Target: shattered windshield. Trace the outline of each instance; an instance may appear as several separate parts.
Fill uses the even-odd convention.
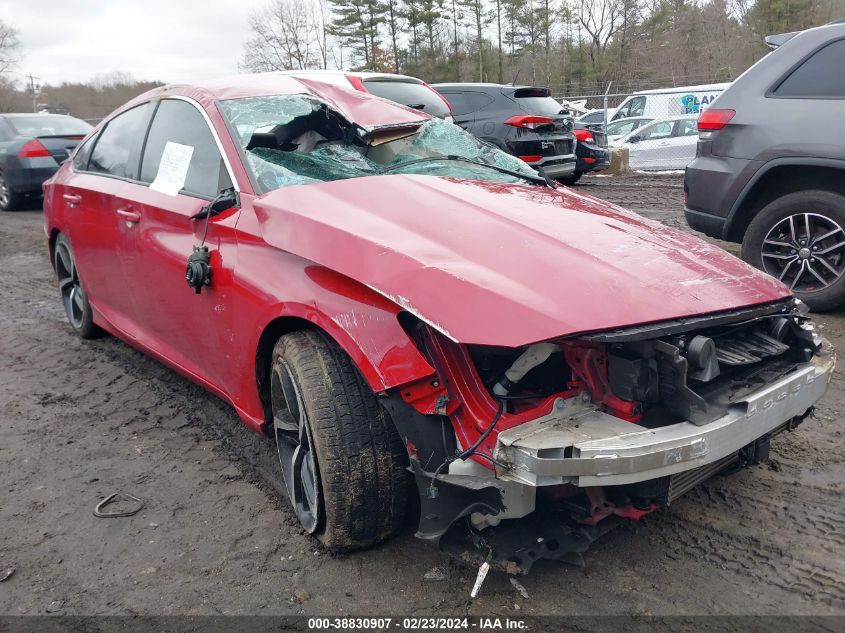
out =
[[[537,181],[537,173],[522,161],[476,138],[452,123],[439,119],[432,119],[417,127],[379,130],[370,134],[349,122],[321,101],[304,95],[288,95],[243,98],[218,102],[218,107],[228,122],[245,156],[246,164],[261,193],[287,186],[391,173],[419,174],[512,183]]]

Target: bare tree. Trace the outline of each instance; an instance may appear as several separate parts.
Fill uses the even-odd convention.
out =
[[[268,5],[251,11],[249,18],[250,29],[254,35],[245,45],[245,49],[241,62],[241,67],[250,71],[297,70],[324,66],[327,56],[325,35],[319,9],[314,0],[272,0]]]
[[[20,60],[18,56],[20,45],[17,30],[0,19],[0,72],[5,72],[10,70],[17,65]]]

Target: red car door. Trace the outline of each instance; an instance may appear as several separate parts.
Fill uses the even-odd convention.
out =
[[[232,371],[231,357],[233,345],[231,332],[233,268],[236,252],[235,226],[239,209],[232,208],[210,219],[206,230],[206,219],[193,219],[219,191],[232,187],[232,180],[209,124],[197,106],[190,102],[177,99],[166,99],[159,102],[147,136],[141,165],[140,182],[125,184],[117,194],[127,234],[123,242],[123,259],[126,281],[131,288],[136,334],[139,343],[211,385],[226,390]],[[197,294],[186,282],[186,264],[195,246],[202,244],[204,236],[211,255],[212,283]],[[163,173],[173,165],[162,157],[169,143],[191,148],[183,186],[176,193],[160,190]]]
[[[83,287],[94,307],[113,325],[131,335],[133,327],[131,290],[125,281],[120,254],[126,229],[117,212],[116,195],[129,179],[137,179],[143,140],[153,107],[148,103],[123,112],[108,122],[101,132],[83,147],[74,159],[73,168],[62,183],[57,183],[60,188],[56,201],[62,205],[66,228],[70,238]]]

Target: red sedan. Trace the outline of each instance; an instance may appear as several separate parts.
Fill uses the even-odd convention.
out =
[[[143,350],[231,403],[248,426],[275,438],[286,488],[302,526],[335,550],[377,544],[400,529],[410,503],[421,504],[418,536],[513,569],[527,570],[537,558],[569,558],[610,526],[654,511],[729,464],[764,460],[771,436],[800,422],[826,389],[835,359],[784,285],[711,245],[545,179],[524,164],[446,122],[363,93],[293,77],[258,75],[154,90],[126,104],[97,127],[45,185],[45,229],[69,323],[85,339],[106,331]]]

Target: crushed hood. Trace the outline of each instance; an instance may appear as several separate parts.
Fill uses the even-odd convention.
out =
[[[556,337],[699,315],[772,301],[790,295],[785,286],[713,245],[602,201],[570,190],[414,175],[385,175],[282,188],[254,201],[264,240],[273,245],[341,273],[373,288],[458,342],[515,347]]]

